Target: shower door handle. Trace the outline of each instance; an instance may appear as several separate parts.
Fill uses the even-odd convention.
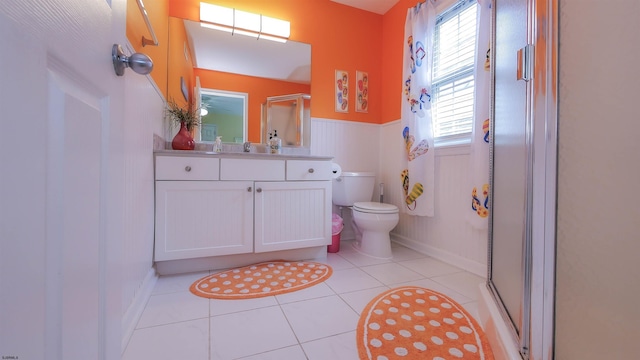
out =
[[[534,48],[532,44],[528,44],[522,48],[517,51],[517,72],[516,76],[517,80],[522,80],[527,82],[533,78],[533,54]]]

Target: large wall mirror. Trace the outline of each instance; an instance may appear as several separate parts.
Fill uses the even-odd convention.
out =
[[[222,133],[221,125],[212,126],[213,121],[208,119],[208,115],[203,117],[203,126],[199,134],[201,141],[212,141],[211,136],[215,133],[222,137],[222,142],[261,142],[262,108],[269,97],[297,94],[310,94],[311,78],[311,45],[293,41],[288,41],[284,43],[249,37],[204,27],[199,22],[169,17],[169,44],[167,93],[170,98],[178,97],[185,102],[188,97],[181,94],[180,78],[186,79],[189,94],[195,98],[194,104],[201,106],[209,114],[225,114],[227,123],[235,121],[239,122],[238,126],[229,126],[240,130],[236,133]],[[299,134],[303,138],[308,138],[308,134]],[[308,132],[308,127],[300,130]]]

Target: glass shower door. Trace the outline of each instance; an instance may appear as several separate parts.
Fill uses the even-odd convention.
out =
[[[491,180],[492,194],[491,204],[493,209],[490,222],[489,281],[490,287],[505,317],[512,326],[514,340],[524,354],[528,346],[529,315],[527,299],[529,298],[528,267],[526,253],[530,236],[529,223],[530,214],[531,140],[529,93],[529,84],[516,76],[524,64],[518,62],[518,51],[526,47],[528,42],[528,17],[527,0],[494,0],[494,42],[492,46],[493,58],[494,94],[492,136],[492,176]]]

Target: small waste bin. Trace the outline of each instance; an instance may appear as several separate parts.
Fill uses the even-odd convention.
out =
[[[339,251],[340,247],[340,238],[341,232],[343,228],[343,219],[338,215],[334,213],[332,216],[332,244],[328,246],[328,253],[335,253]]]

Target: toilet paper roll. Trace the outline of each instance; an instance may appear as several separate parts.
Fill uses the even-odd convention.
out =
[[[341,176],[342,170],[340,166],[336,163],[332,163],[332,178],[337,178]]]

